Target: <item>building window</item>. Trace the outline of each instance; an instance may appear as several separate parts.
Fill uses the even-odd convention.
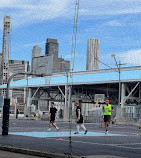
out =
[[[10,60],[10,64],[14,64],[14,60]]]

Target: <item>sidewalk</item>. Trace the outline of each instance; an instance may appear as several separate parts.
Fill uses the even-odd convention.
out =
[[[20,158],[18,157],[23,158],[35,158],[48,157],[47,155],[45,156],[38,156],[26,154],[19,153],[15,153],[13,150],[13,152],[0,150],[0,158]],[[107,155],[92,155],[94,156],[80,157],[83,158],[123,158],[121,157]],[[58,157],[54,155],[53,157],[49,156],[49,158],[56,158]],[[66,156],[69,157],[71,156]],[[78,156],[77,158],[79,158]]]

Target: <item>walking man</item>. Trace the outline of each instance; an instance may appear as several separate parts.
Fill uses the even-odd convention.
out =
[[[109,105],[109,100],[106,100],[106,103],[103,107],[104,116],[105,128],[106,131],[105,134],[108,134],[108,128],[110,127],[108,127],[111,120],[111,112],[114,111],[113,107],[110,103]]]
[[[51,102],[51,106],[49,114],[50,116],[50,120],[48,132],[51,131],[52,124],[57,130],[58,133],[59,129],[56,124],[55,122],[55,118],[59,117],[58,116],[58,112],[56,108],[54,106],[54,102]]]
[[[85,131],[84,134],[88,133],[87,132],[87,130],[84,125],[83,117],[81,113],[81,109],[79,105],[79,101],[75,101],[74,105],[76,106],[76,112],[77,120],[76,124],[77,122],[76,129],[78,131],[73,134],[79,134],[79,129],[81,125],[81,128]]]

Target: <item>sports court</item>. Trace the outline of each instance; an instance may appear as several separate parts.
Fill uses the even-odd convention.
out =
[[[70,133],[71,132],[15,132],[15,133],[13,132],[8,134],[18,135],[25,136],[35,137],[42,138],[47,138],[45,137],[49,138],[52,137],[50,138],[55,137],[69,137]],[[74,135],[75,131],[72,131],[71,134],[72,137],[84,137],[99,136],[124,136],[126,135],[118,134],[114,134],[108,133],[108,134],[96,132],[89,132],[86,134],[83,133],[85,132],[80,132],[79,134],[75,134]]]
[[[70,137],[69,123],[65,122],[57,122],[59,129],[58,133],[54,127],[51,132],[47,132],[49,121],[33,120],[19,120],[11,119],[10,122],[9,134],[6,140],[1,134],[0,137],[1,141],[0,145],[2,145],[21,148],[31,150],[39,151],[44,152],[57,153],[76,156],[80,157],[85,156],[85,157],[95,155],[107,155],[125,157],[134,157],[139,158],[141,154],[141,131],[136,128],[138,127],[133,126],[117,125],[116,127],[111,125],[110,126],[108,134],[105,134],[105,130],[103,126],[103,128],[99,128],[99,124],[88,123],[84,125],[88,128],[88,133],[85,135],[82,129],[81,129],[79,134],[75,135],[75,123],[72,124],[71,135],[71,140]]]

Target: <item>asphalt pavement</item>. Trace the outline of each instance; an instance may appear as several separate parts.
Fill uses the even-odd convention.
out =
[[[58,121],[56,122],[59,128],[59,132],[58,133],[54,127],[51,132],[47,132],[49,121],[36,120],[32,120],[10,119],[9,126],[9,132],[8,136],[4,136],[0,135],[0,150],[14,151],[13,155],[14,154],[22,154],[22,156],[27,156],[50,157],[57,157],[55,158],[71,157],[70,154],[74,157],[88,157],[92,158],[99,157],[97,158],[110,157],[118,157],[141,158],[141,130],[138,130],[138,127],[134,126],[119,125],[115,126],[111,124],[109,128],[109,132],[106,136],[104,127],[99,129],[99,124],[87,123],[85,125],[89,132],[85,136],[82,128],[79,135],[74,135],[75,128],[76,124],[74,122],[71,127],[71,134],[70,131],[70,122],[64,122]],[[2,126],[2,121],[0,121],[0,126]],[[1,156],[5,154],[0,154]],[[9,155],[12,156],[12,154]]]

